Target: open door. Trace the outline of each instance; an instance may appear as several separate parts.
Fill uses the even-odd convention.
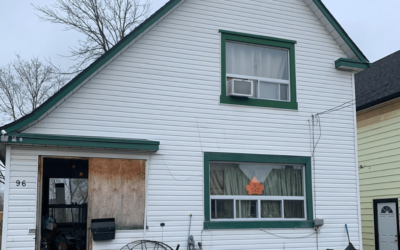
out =
[[[92,248],[91,219],[115,218],[115,230],[122,230],[145,229],[146,167],[145,160],[108,159],[98,158],[57,158],[41,157],[39,166],[38,183],[38,199],[36,249],[61,250],[79,249],[83,250]]]
[[[38,200],[40,213],[37,219],[37,249],[60,250],[75,249],[86,250],[87,240],[86,234],[87,225],[88,189],[88,159],[50,158],[45,157],[41,159],[42,173],[39,170],[40,177],[40,194]]]

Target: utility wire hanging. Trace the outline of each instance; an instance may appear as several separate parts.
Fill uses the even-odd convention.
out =
[[[365,95],[359,95],[355,98],[349,101],[343,103],[333,108],[317,113],[316,115],[322,115],[337,111],[354,105],[356,104],[356,100],[365,100],[362,98],[367,98],[375,96],[377,92],[381,90],[386,88],[387,86],[385,85],[370,91],[369,92],[364,94]]]

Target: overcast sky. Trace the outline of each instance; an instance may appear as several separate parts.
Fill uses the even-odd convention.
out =
[[[40,5],[52,4],[56,0],[0,0],[0,27],[1,33],[0,46],[0,66],[4,65],[15,58],[16,53],[20,54],[24,59],[28,59],[34,56],[38,56],[42,58],[51,58],[54,64],[66,67],[72,64],[69,58],[64,58],[59,55],[68,55],[69,47],[73,47],[81,36],[76,31],[64,31],[61,25],[48,23],[39,21],[31,4]],[[397,12],[400,8],[400,0],[324,0],[323,1],[350,36],[369,59],[372,63],[377,60],[400,49],[400,27],[399,29],[400,17]],[[166,0],[152,0],[153,6],[153,10],[156,10],[168,1]]]

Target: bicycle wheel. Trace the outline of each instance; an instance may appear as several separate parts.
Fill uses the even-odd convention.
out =
[[[121,248],[121,250],[164,250],[173,250],[172,248],[164,243],[155,241],[144,240],[140,240],[128,244]]]

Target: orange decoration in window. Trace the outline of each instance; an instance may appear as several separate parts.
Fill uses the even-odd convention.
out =
[[[261,185],[259,181],[258,181],[255,176],[250,182],[249,185],[246,185],[246,190],[247,190],[249,195],[261,195],[263,191],[264,187],[264,185]]]

